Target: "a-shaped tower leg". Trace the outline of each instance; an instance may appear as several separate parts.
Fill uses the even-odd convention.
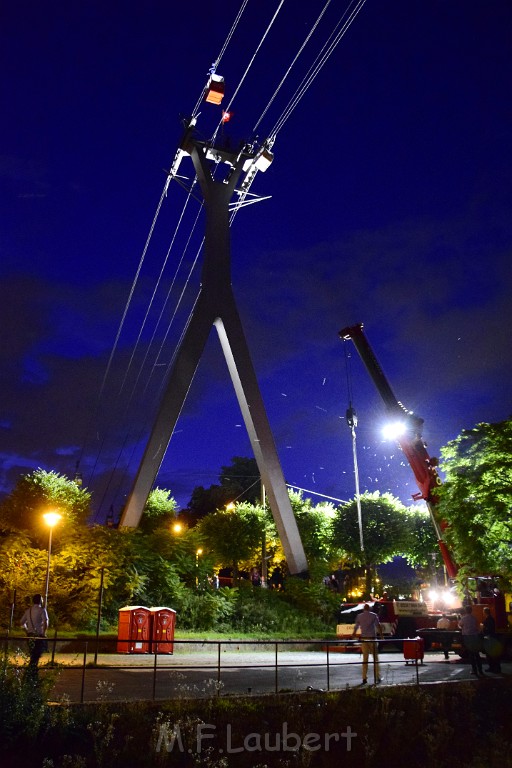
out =
[[[230,255],[229,204],[244,165],[252,156],[242,152],[237,155],[215,150],[214,158],[228,162],[232,169],[226,181],[213,180],[208,161],[213,149],[188,137],[184,149],[191,157],[202,189],[206,212],[205,252],[200,293],[190,315],[185,332],[174,359],[166,389],[129,498],[121,518],[121,526],[136,527],[139,523],[143,509],[154,483],[184,403],[212,327],[216,327],[260,473],[268,495],[269,502],[291,574],[306,574],[307,562],[288,494],[287,489],[231,286]]]

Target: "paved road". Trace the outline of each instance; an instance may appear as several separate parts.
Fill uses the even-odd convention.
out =
[[[50,672],[43,667],[40,674],[57,674],[51,697],[53,701],[135,700],[150,699],[160,700],[179,697],[196,697],[231,694],[252,694],[313,689],[337,690],[361,686],[361,656],[357,653],[327,653],[323,651],[280,651],[277,655],[278,664],[276,669],[276,653],[272,651],[249,652],[233,649],[218,652],[213,646],[211,651],[180,652],[173,655],[114,655],[100,654],[97,659],[98,667],[84,666],[82,657],[56,656],[57,668]],[[407,663],[399,652],[380,653],[382,685],[429,683],[444,681],[458,681],[471,679],[470,666],[455,655],[446,661],[441,653],[426,653],[423,664]],[[512,674],[512,663],[502,664],[503,676]],[[373,669],[369,668],[369,684],[373,682]]]

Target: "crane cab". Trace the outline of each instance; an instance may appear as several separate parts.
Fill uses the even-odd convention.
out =
[[[222,101],[225,91],[225,87],[224,78],[214,73],[211,73],[206,86],[205,101],[213,104],[220,105]]]

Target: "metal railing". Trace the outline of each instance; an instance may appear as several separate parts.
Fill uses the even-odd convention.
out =
[[[57,700],[89,701],[108,698],[120,700],[134,698],[153,700],[172,697],[170,688],[174,680],[174,696],[185,697],[228,693],[280,692],[297,689],[298,683],[302,690],[330,690],[350,687],[361,674],[360,641],[334,640],[180,640],[172,639],[172,653],[163,653],[148,640],[141,640],[136,651],[124,653],[119,648],[133,646],[135,641],[106,638],[60,638],[56,635],[48,640],[48,654],[42,657],[39,667],[40,674],[56,674],[54,689]],[[397,640],[377,640],[381,655],[392,650],[396,652],[396,660],[387,658],[379,663],[387,669],[409,667],[409,673],[398,675],[391,681],[420,685],[420,669],[423,665],[423,640],[417,638],[404,640],[403,653],[398,652]],[[3,639],[4,658],[16,658],[18,664],[27,663],[29,637],[9,637]],[[374,658],[370,657],[368,668],[370,684],[380,681]],[[125,692],[113,697],[109,685],[122,687]],[[197,682],[204,673],[210,676],[204,689]],[[310,652],[307,657],[297,655],[302,652]],[[107,673],[111,681],[100,679]],[[187,682],[176,682],[181,675]],[[357,657],[350,661],[355,650]],[[257,681],[248,685],[254,677]],[[260,657],[251,659],[256,653]]]

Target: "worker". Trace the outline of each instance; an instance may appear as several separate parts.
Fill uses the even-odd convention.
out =
[[[382,628],[377,614],[371,611],[368,603],[365,603],[363,610],[357,617],[352,635],[352,639],[356,636],[357,630],[360,629],[362,644],[362,653],[363,657],[362,672],[362,685],[367,685],[367,674],[369,655],[373,655],[374,667],[374,676],[377,683],[381,682],[378,654],[378,644],[376,641],[378,635],[382,638]]]
[[[441,640],[441,645],[444,655],[445,660],[449,660],[449,651],[451,647],[452,638],[451,634],[449,635],[443,633]],[[437,622],[437,629],[445,631],[449,630],[451,627],[451,622],[446,614],[443,614]]]

